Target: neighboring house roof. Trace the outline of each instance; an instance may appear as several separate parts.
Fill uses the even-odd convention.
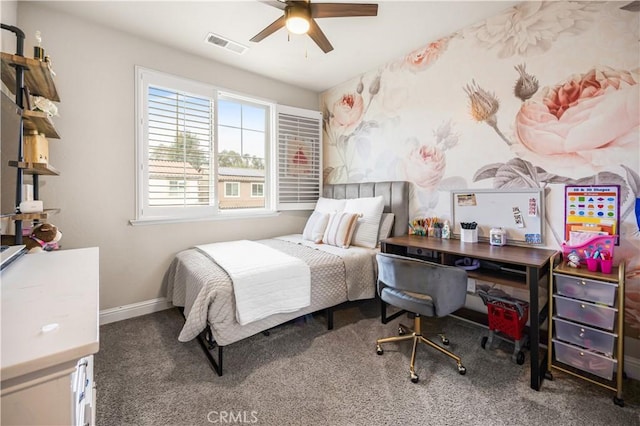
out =
[[[218,177],[219,181],[224,182],[234,181],[235,182],[264,182],[264,170],[255,169],[241,168],[220,167],[218,170]]]
[[[177,161],[153,160],[149,160],[149,173],[151,177],[158,179],[179,179],[196,180],[203,179],[205,170],[198,171],[188,163]],[[264,170],[241,168],[221,167],[218,169],[219,181],[264,182]]]
[[[228,175],[237,176],[264,177],[264,170],[256,169],[244,168],[220,167],[218,167],[218,175],[221,176],[230,176]]]
[[[183,179],[185,176],[187,180],[199,180],[204,176],[202,171],[198,171],[188,163],[175,161],[155,160],[149,160],[149,175],[156,178],[176,178]]]

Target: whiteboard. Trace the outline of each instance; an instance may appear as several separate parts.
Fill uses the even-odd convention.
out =
[[[539,188],[509,189],[467,189],[451,190],[452,233],[454,237],[459,238],[462,222],[477,222],[478,241],[489,241],[490,230],[495,227],[501,227],[506,231],[507,244],[520,245],[544,245],[544,190]]]

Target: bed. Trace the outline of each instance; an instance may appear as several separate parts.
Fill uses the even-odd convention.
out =
[[[308,305],[294,311],[277,313],[241,325],[236,308],[235,282],[227,271],[201,246],[179,252],[172,261],[164,277],[163,284],[167,289],[167,299],[175,305],[182,308],[185,323],[178,337],[179,341],[186,342],[196,338],[204,350],[209,361],[218,375],[222,375],[222,363],[223,347],[304,315],[325,310],[328,330],[333,328],[333,308],[346,302],[375,298],[375,255],[380,249],[354,246],[343,248],[327,244],[316,244],[305,239],[299,233],[246,243],[262,245],[297,259],[307,265],[310,277],[310,288]],[[409,182],[376,182],[324,185],[322,197],[331,200],[368,199],[381,196],[384,204],[383,213],[393,213],[392,236],[406,235],[409,218]],[[230,242],[221,247],[233,247],[241,242]],[[217,348],[217,361],[211,352]]]

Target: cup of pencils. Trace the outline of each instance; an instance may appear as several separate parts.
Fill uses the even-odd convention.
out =
[[[462,242],[474,243],[478,243],[478,237],[477,222],[460,222],[461,230],[461,236],[460,238]]]

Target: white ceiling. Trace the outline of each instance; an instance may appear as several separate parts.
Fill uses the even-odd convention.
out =
[[[323,91],[433,41],[500,12],[520,2],[516,1],[466,1],[450,0],[432,1],[318,0],[318,2],[357,3],[378,3],[378,17],[351,17],[318,19],[318,24],[334,47],[334,51],[324,54],[307,35],[291,35],[289,41],[286,29],[282,29],[258,43],[249,42],[251,38],[281,15],[281,10],[255,0],[224,1],[61,1],[47,2],[48,7],[92,21],[187,52],[318,92]],[[204,42],[210,31],[250,48],[244,54],[239,55]]]

